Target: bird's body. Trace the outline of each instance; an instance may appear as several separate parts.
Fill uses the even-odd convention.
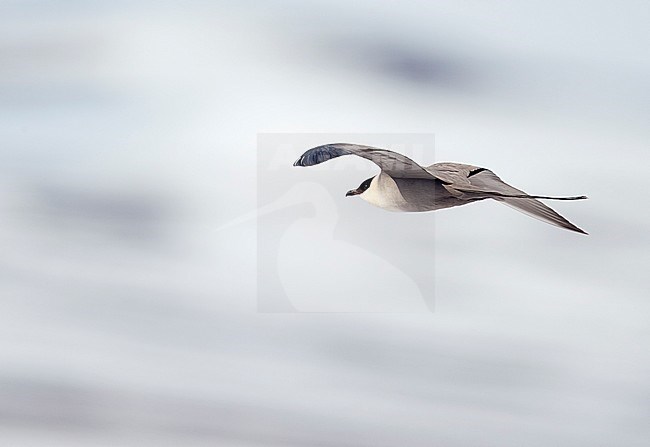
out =
[[[432,211],[462,205],[470,202],[458,198],[449,193],[439,181],[423,179],[395,178],[381,171],[377,176],[373,177],[368,189],[359,195],[364,200],[373,205],[386,210],[396,212],[417,212]]]
[[[559,227],[586,234],[583,230],[574,225],[537,199],[568,200],[586,199],[586,196],[565,197],[533,196],[515,188],[504,182],[489,169],[460,163],[443,162],[424,167],[403,155],[387,150],[352,144],[339,143],[315,147],[307,151],[295,162],[293,166],[311,166],[344,155],[354,154],[372,161],[381,168],[381,173],[363,182],[357,189],[348,191],[347,196],[358,195],[366,201],[376,206],[390,211],[407,212],[418,212],[431,211],[458,206],[485,199],[494,199],[538,219]]]

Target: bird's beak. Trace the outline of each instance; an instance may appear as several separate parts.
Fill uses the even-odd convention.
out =
[[[359,195],[363,192],[358,189],[353,189],[355,190],[351,190],[346,193],[346,197],[351,196]]]

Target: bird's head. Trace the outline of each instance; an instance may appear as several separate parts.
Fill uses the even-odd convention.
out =
[[[363,181],[360,186],[356,189],[351,190],[346,193],[346,197],[348,196],[352,196],[359,195],[363,193],[369,188],[374,176]]]

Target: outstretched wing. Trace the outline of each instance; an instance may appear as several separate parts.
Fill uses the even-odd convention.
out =
[[[468,182],[474,187],[483,191],[490,191],[495,193],[492,198],[498,201],[530,216],[559,227],[585,234],[587,233],[567,220],[549,207],[532,197],[540,197],[538,196],[529,196],[524,192],[513,187],[504,182],[496,175],[492,171],[483,168],[479,168],[480,170],[466,177]],[[571,200],[584,199],[587,197],[581,196],[579,197],[546,197],[550,199],[563,200]],[[517,198],[511,196],[524,196]]]
[[[417,178],[435,180],[436,178],[433,174],[409,158],[401,154],[389,150],[360,145],[343,143],[336,143],[315,147],[305,152],[299,159],[294,162],[294,166],[309,166],[316,165],[331,159],[346,155],[356,155],[371,161],[380,167],[382,171],[394,178]]]
[[[466,164],[447,162],[439,162],[425,168],[436,177],[445,183],[454,187],[463,187],[461,186],[471,187],[471,184],[468,178],[486,169]]]

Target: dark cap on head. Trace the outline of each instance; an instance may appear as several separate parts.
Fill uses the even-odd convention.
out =
[[[366,191],[369,188],[374,176],[363,181],[359,187],[357,189],[351,190],[346,193],[346,197],[348,196],[352,196],[359,195]]]

